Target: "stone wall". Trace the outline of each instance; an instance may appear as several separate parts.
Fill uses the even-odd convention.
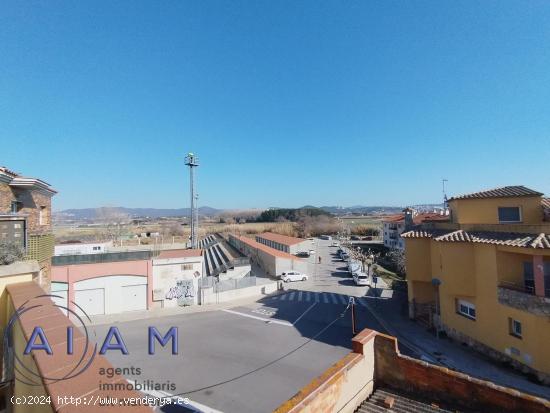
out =
[[[522,363],[502,352],[494,349],[454,329],[444,324],[441,327],[449,337],[459,342],[464,343],[474,350],[489,357],[494,360],[500,362],[505,362],[509,364],[514,368],[525,374],[531,374],[546,385],[550,385],[550,375],[546,373],[536,370]]]
[[[514,308],[539,316],[550,317],[550,298],[545,297],[541,297],[523,292],[514,290],[509,288],[498,287],[498,299],[499,303]]]

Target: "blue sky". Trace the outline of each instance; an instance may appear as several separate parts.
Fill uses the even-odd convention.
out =
[[[198,178],[200,204],[223,208],[317,205],[404,205],[441,200],[441,178],[447,178],[450,195],[503,185],[522,184],[550,194],[550,1],[252,1],[175,1],[2,2],[0,11],[0,163],[26,175],[41,177],[58,189],[54,209],[116,205],[135,207],[188,207],[188,180],[183,157],[190,150],[200,155]]]

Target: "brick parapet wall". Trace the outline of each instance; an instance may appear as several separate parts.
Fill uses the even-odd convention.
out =
[[[99,383],[108,383],[118,385],[126,385],[125,377],[115,376],[111,380],[100,374],[100,369],[113,368],[105,357],[96,354],[86,369],[80,374],[71,373],[88,361],[93,351],[92,346],[87,347],[84,335],[78,328],[74,328],[74,355],[66,355],[66,335],[64,331],[67,326],[73,326],[72,322],[57,307],[53,306],[49,297],[35,298],[43,295],[44,291],[34,282],[23,282],[15,284],[11,284],[6,287],[9,294],[11,312],[23,305],[27,307],[41,305],[21,315],[15,325],[15,336],[28,340],[34,328],[38,326],[43,328],[53,351],[53,355],[48,355],[43,351],[34,351],[29,355],[22,358],[25,365],[40,375],[31,377],[43,386],[27,386],[28,379],[22,381],[15,379],[13,393],[27,396],[29,392],[51,396],[51,406],[42,405],[38,411],[43,412],[49,411],[77,413],[86,412],[126,412],[139,413],[152,412],[152,408],[141,406],[104,406],[63,404],[62,398],[66,396],[91,400],[101,397],[121,400],[132,398],[136,400],[143,396],[138,392],[129,390],[102,390]],[[29,411],[28,406],[14,405],[12,409],[14,413]],[[15,344],[15,351],[21,356],[23,343]],[[70,374],[68,379],[61,380],[53,379],[62,377]],[[86,354],[85,361],[80,361],[81,354]],[[16,377],[22,374],[20,370],[15,370]]]
[[[550,408],[550,401],[523,393],[519,391],[482,380],[452,370],[400,355],[397,349],[397,342],[395,338],[379,334],[375,338],[375,386],[387,386],[402,392],[415,395],[447,405],[457,406],[469,411],[490,411],[522,413],[528,413],[548,412]]]

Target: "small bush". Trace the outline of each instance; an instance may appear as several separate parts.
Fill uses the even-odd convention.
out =
[[[0,265],[8,265],[14,262],[22,260],[24,257],[24,253],[23,249],[19,244],[12,241],[0,241]]]

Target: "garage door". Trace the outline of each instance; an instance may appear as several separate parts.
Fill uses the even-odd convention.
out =
[[[52,291],[51,293],[52,297],[51,298],[56,305],[59,306],[67,308],[68,307],[68,303],[67,296],[68,298],[68,293],[65,289],[65,291]],[[67,310],[60,308],[62,312],[66,315],[67,314]]]
[[[146,283],[141,285],[122,286],[122,301],[124,304],[124,311],[146,310],[147,291],[147,287]]]
[[[82,308],[88,315],[96,315],[105,313],[104,292],[103,288],[97,289],[81,290],[75,291],[75,300],[76,304]]]

